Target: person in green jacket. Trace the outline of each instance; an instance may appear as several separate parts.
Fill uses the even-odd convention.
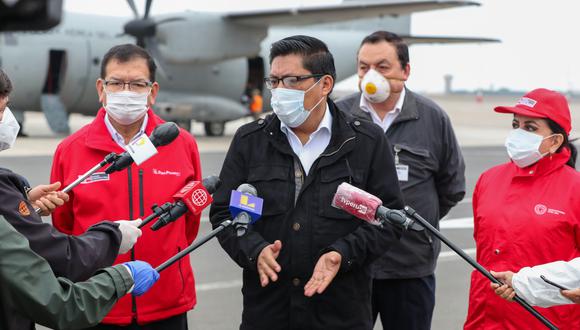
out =
[[[8,329],[21,330],[18,325],[22,318],[56,329],[76,329],[89,327],[97,324],[110,310],[118,299],[129,293],[137,296],[145,293],[159,279],[159,274],[147,263],[140,261],[133,261],[102,269],[86,281],[74,283],[64,278],[56,278],[47,261],[32,251],[26,238],[17,231],[0,215],[0,329]]]

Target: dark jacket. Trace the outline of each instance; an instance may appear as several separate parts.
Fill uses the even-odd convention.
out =
[[[94,226],[85,234],[80,236],[70,236],[59,232],[49,224],[42,221],[40,217],[34,212],[34,208],[28,201],[21,177],[7,169],[0,168],[0,215],[4,216],[11,225],[28,239],[33,250],[48,261],[56,276],[62,276],[75,281],[84,280],[88,278],[98,269],[111,265],[117,256],[122,234],[118,229],[118,225],[112,222],[104,222]]]
[[[237,238],[233,229],[227,229],[219,238],[222,247],[243,269],[243,285],[244,307],[240,329],[372,329],[370,264],[400,238],[401,230],[388,225],[381,229],[359,220],[330,205],[339,183],[348,182],[378,196],[389,208],[399,208],[403,206],[389,145],[379,128],[369,123],[364,123],[338,111],[333,103],[329,102],[332,119],[332,133],[329,145],[312,166],[307,176],[298,158],[293,152],[284,133],[280,129],[280,120],[274,115],[243,126],[236,133],[224,162],[221,174],[222,187],[215,193],[210,215],[213,226],[231,217],[228,208],[230,192],[243,183],[249,183],[256,187],[260,197],[264,199],[263,215],[243,237]],[[338,275],[323,294],[308,298],[304,296],[304,286],[311,276],[320,255],[333,250],[342,254],[342,263]],[[256,259],[263,248],[276,240],[282,240],[282,249],[277,260],[282,268],[277,281],[262,289],[257,271]]]
[[[432,101],[407,89],[402,109],[385,134],[393,147],[390,152],[398,154],[399,164],[409,166],[408,181],[399,181],[406,204],[411,206],[434,226],[438,228],[440,219],[465,196],[465,167],[463,158],[450,121],[446,113]],[[440,249],[440,242],[425,230],[421,232],[409,232],[373,266],[373,276],[379,279],[416,278],[433,274]],[[360,109],[360,101],[361,93],[356,93],[338,101],[337,105],[340,109],[353,115],[357,118],[372,121],[370,114]]]
[[[25,330],[34,328],[32,321],[56,329],[75,329],[84,328],[97,324],[106,314],[120,297],[124,296],[134,284],[129,272],[121,265],[104,269],[84,283],[73,284],[70,280],[62,278],[57,279],[46,261],[31,250],[25,237],[16,231],[4,218],[0,215],[0,329],[11,330]],[[28,323],[21,323],[24,319]]]

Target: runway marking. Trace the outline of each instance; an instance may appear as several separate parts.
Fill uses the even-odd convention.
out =
[[[220,281],[204,283],[200,284],[196,284],[196,292],[206,292],[219,290],[234,289],[241,289],[242,285],[242,280],[230,280],[228,281]],[[461,258],[453,251],[445,251],[440,253],[438,261],[452,261],[456,259]],[[465,253],[471,256],[474,256],[476,252],[476,248],[468,248],[463,250]]]
[[[440,229],[472,229],[473,227],[473,217],[463,217],[465,218],[445,219],[441,221],[440,222]],[[205,215],[201,217],[201,222],[204,223],[208,223],[209,221],[209,216]]]
[[[231,280],[229,281],[221,281],[205,283],[196,285],[196,292],[201,292],[219,290],[237,288],[241,288],[242,284],[242,280]]]
[[[453,251],[445,251],[440,253],[438,261],[447,261],[457,259],[461,257],[458,254]],[[468,248],[466,249],[462,249],[465,253],[471,256],[475,256],[476,252],[476,248]]]
[[[473,217],[466,217],[464,218],[460,218],[444,220],[440,221],[439,226],[440,224],[440,229],[473,229],[474,227],[473,221]]]

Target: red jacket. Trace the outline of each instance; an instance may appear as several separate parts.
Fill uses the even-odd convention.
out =
[[[181,130],[180,135],[171,143],[165,146],[158,147],[158,153],[140,165],[133,164],[128,169],[108,175],[104,174],[104,169],[77,186],[70,193],[70,201],[52,213],[53,225],[62,232],[76,235],[84,233],[90,226],[103,220],[135,219],[151,214],[151,207],[155,202],[159,205],[171,200],[172,195],[181,189],[189,180],[201,180],[201,170],[198,150],[195,140],[188,132]],[[163,271],[159,280],[148,293],[132,301],[131,295],[121,298],[102,323],[126,325],[135,320],[141,324],[160,320],[183,313],[193,308],[196,300],[193,274],[189,258],[185,258]],[[51,182],[60,181],[66,186],[101,161],[111,152],[120,153],[124,151],[112,138],[104,123],[105,109],[100,109],[95,120],[61,142],[54,155],[51,177]],[[131,252],[119,256],[114,263],[120,263],[133,260],[143,260],[155,267],[189,245],[197,235],[200,217],[187,214],[184,219],[180,219],[156,232],[151,231],[148,224],[143,230],[143,234]],[[163,121],[149,109],[146,133],[149,136],[153,129]]]
[[[476,186],[473,197],[474,227],[474,235],[477,251],[477,261],[489,270],[500,271],[509,270],[515,272],[526,266],[532,266],[559,260],[567,261],[580,256],[580,195],[578,191],[580,184],[580,173],[565,164],[571,153],[566,149],[560,153],[541,159],[538,163],[522,169],[510,162],[493,168],[482,174]],[[478,272],[472,272],[468,315],[463,329],[546,329],[540,322],[516,303],[506,301],[496,295],[490,287],[490,281]],[[580,329],[580,308],[577,304],[547,308],[536,309],[561,329]]]

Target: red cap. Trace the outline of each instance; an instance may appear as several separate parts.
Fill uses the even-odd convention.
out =
[[[541,118],[548,118],[554,121],[565,130],[568,135],[571,130],[571,117],[568,103],[564,95],[551,90],[540,88],[532,91],[520,98],[517,104],[514,107],[502,106],[495,107],[494,110],[499,113],[512,113],[530,117]]]

